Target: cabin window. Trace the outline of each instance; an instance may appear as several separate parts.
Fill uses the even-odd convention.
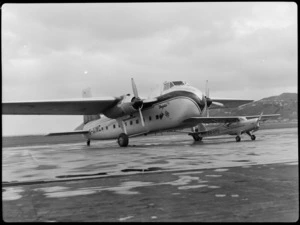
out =
[[[130,121],[130,125],[134,124],[133,123],[133,121]]]
[[[106,130],[108,130],[108,126],[106,126]]]
[[[139,124],[139,120],[137,118],[136,123],[137,124]]]
[[[159,118],[159,116],[157,114],[156,117],[157,121]]]
[[[153,120],[152,119],[150,115],[149,117],[149,121]]]
[[[101,130],[104,130],[104,127],[102,127]]]
[[[113,126],[114,130],[116,126],[115,127],[115,123]]]

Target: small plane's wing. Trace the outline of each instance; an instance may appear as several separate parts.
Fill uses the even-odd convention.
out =
[[[120,100],[120,98],[114,97],[105,97],[101,98],[76,99],[62,100],[53,100],[37,101],[15,102],[6,102],[2,103],[2,114],[7,114],[30,115],[92,115],[99,114],[113,106],[117,104]]]
[[[249,116],[245,116],[247,119],[260,118],[261,121],[266,121],[264,120],[272,119],[276,118],[280,116],[280,114],[267,114],[265,115],[259,115]]]
[[[270,114],[266,115],[262,115],[246,116],[237,116],[219,117],[192,117],[183,121],[185,123],[191,124],[208,123],[229,123],[236,122],[240,121],[240,118],[243,117],[248,119],[259,118],[261,119],[259,120],[266,121],[264,120],[275,118],[280,116],[280,114]]]
[[[238,99],[222,98],[216,98],[210,97],[211,101],[212,99],[212,104],[209,108],[213,109],[220,108],[233,108],[249,103],[255,101],[253,100]]]
[[[88,134],[89,132],[90,131],[85,131],[81,130],[83,131],[78,131],[64,132],[50,133],[45,136],[55,136],[68,135],[83,134]]]

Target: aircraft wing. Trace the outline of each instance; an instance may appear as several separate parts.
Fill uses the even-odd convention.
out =
[[[114,97],[104,97],[102,98],[87,98],[81,99],[59,100],[32,101],[20,102],[6,102],[2,103],[2,114],[7,114],[30,115],[92,115],[99,114],[108,109],[116,105],[121,99]]]
[[[267,115],[262,115],[244,116],[237,116],[219,117],[192,117],[183,121],[185,123],[193,125],[201,123],[206,123],[204,124],[213,123],[229,123],[236,122],[240,121],[240,117],[244,117],[248,119],[259,118],[263,121],[270,119],[272,119],[280,116],[280,114],[269,114]]]
[[[89,132],[90,131],[85,131],[81,130],[83,131],[77,131],[65,132],[51,133],[50,133],[45,136],[55,136],[68,135],[83,134],[88,134]]]
[[[280,116],[280,114],[268,114],[264,115],[260,115],[248,116],[244,116],[248,119],[258,118],[261,117],[261,119],[259,120],[264,121],[270,119],[274,119]]]
[[[212,100],[212,105],[208,108],[212,109],[221,108],[233,108],[249,103],[255,101],[253,100],[238,99],[222,98],[215,98],[211,97],[210,99]]]

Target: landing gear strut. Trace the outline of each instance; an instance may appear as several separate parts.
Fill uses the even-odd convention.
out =
[[[255,140],[256,138],[257,137],[249,132],[245,132],[251,137],[251,140]]]
[[[118,138],[118,143],[120,147],[126,147],[128,146],[129,140],[128,135],[124,134],[126,133],[121,133]]]
[[[90,139],[88,139],[86,143],[87,143],[87,146],[90,146]]]
[[[196,134],[192,135],[192,136],[195,142],[196,141],[201,141],[202,139],[202,137],[201,137]]]

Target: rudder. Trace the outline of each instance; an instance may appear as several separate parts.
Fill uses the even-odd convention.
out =
[[[98,114],[96,115],[85,115],[83,116],[84,120],[84,124],[89,123],[87,122],[93,121],[99,119],[100,119],[100,115]],[[91,88],[87,88],[83,90],[82,91],[82,96],[83,98],[87,98],[92,97],[91,90]]]

